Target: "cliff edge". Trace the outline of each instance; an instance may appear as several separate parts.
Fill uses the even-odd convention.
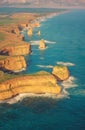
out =
[[[61,89],[56,83],[56,80],[54,76],[46,72],[42,72],[42,73],[31,75],[25,76],[20,77],[9,80],[6,81],[0,84],[0,100],[3,100],[11,98],[19,94],[24,93],[29,93],[42,94],[47,93],[56,94],[56,95],[60,93]]]
[[[13,57],[8,57],[1,60],[0,61],[0,69],[6,71],[16,72],[21,71],[24,69],[26,69],[26,62],[23,56],[17,56]]]
[[[61,81],[65,80],[69,78],[69,71],[67,67],[65,66],[54,66],[53,69],[52,73],[57,79],[57,80]]]

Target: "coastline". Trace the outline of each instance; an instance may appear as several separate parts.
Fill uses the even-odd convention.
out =
[[[39,27],[39,24],[35,24],[35,20],[38,20],[39,22],[42,21],[43,18],[51,18],[57,15],[64,13],[68,12],[67,11],[65,12],[53,13],[47,14],[47,13],[43,15],[40,16],[39,14],[39,16],[36,14],[35,13],[34,16],[30,17],[30,20],[29,21],[27,24],[26,20],[26,18],[24,23],[17,22],[19,23],[15,24],[17,23],[13,23],[13,25],[9,27],[4,26],[4,28],[1,27],[1,31],[7,35],[7,38],[4,40],[3,40],[1,44],[7,42],[5,43],[10,43],[3,46],[2,45],[0,51],[1,49],[4,50],[0,52],[3,52],[0,54],[3,54],[3,59],[5,54],[8,58],[9,56],[9,54],[13,54],[14,57],[16,54],[16,50],[15,53],[7,53],[11,51],[9,50],[11,49],[7,50],[8,46],[12,46],[16,47],[18,42],[18,45],[20,42],[20,45],[29,44],[24,41],[23,40],[21,36],[20,38],[20,35],[18,31],[19,31],[18,27],[20,27],[17,25],[20,25],[23,31],[23,29],[27,26],[25,25],[29,24],[34,28],[37,27]],[[15,18],[14,19],[20,15],[21,14],[15,14],[11,16],[11,18]],[[19,72],[17,68],[16,70],[12,70],[15,72]],[[25,15],[27,16],[28,14],[25,13],[23,16],[23,12],[22,14],[22,17]],[[25,53],[23,54],[26,55],[31,53],[27,53],[28,51]],[[31,52],[30,46],[29,48],[29,52]],[[21,69],[20,67],[20,70],[23,70],[23,65]],[[22,55],[22,53],[20,53],[17,55]],[[13,30],[13,32],[9,32],[12,30]],[[12,41],[10,38],[10,37],[13,39]],[[5,47],[7,49],[2,49]],[[43,93],[44,88],[42,91]],[[34,23],[32,24],[34,25],[30,24],[32,23]],[[32,14],[29,15],[34,15]],[[15,40],[15,45],[14,43]],[[50,92],[52,91],[47,91]],[[22,50],[20,51],[22,52]],[[30,22],[31,19],[31,22]]]

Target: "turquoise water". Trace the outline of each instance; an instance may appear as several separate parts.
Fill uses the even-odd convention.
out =
[[[22,101],[15,104],[0,104],[0,130],[32,130],[85,130],[85,81],[84,83],[85,77],[85,10],[79,10],[75,11],[63,14],[50,18],[44,19],[41,23],[41,27],[34,30],[34,36],[30,38],[26,35],[26,31],[25,34],[25,38],[26,42],[31,41],[32,47],[32,53],[30,56],[26,56],[27,64],[28,65],[27,70],[22,73],[33,73],[40,70],[45,70],[51,73],[52,69],[52,67],[48,68],[47,69],[48,65],[53,66],[57,64],[63,64],[67,65],[70,71],[70,78],[67,82],[63,82],[61,85],[65,88],[64,95],[57,99],[53,98],[48,98],[38,97],[34,98],[32,97],[26,98]],[[45,39],[47,47],[43,52],[38,49],[38,45],[34,45],[37,44],[41,38]],[[37,36],[37,33],[39,29],[41,32],[41,37]]]

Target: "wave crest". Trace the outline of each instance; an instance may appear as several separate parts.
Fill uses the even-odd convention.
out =
[[[56,63],[59,65],[70,66],[75,66],[75,64],[70,62],[64,62],[60,61]]]
[[[46,65],[48,66],[44,65],[35,65],[41,68],[53,68],[53,66],[51,65]]]
[[[65,88],[68,88],[77,87],[77,86],[76,82],[75,84],[76,78],[72,76],[70,76],[67,80],[63,81],[61,85]]]
[[[41,40],[38,40],[34,41],[30,41],[31,45],[39,45],[40,41]],[[45,43],[51,44],[55,44],[57,42],[45,40],[44,39]]]

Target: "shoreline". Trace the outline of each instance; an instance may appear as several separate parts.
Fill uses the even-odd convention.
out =
[[[8,46],[13,46],[13,44],[14,44],[15,48],[17,44],[12,43],[13,42],[9,37],[10,35],[12,39],[13,36],[13,41],[15,37],[15,41],[16,43],[21,42],[19,43],[23,45],[25,44],[29,44],[22,40],[22,37],[18,36],[20,35],[18,31],[19,31],[19,27],[18,29],[19,26],[15,23],[14,22],[13,27],[11,27],[11,26],[7,28],[8,27],[4,26],[4,31],[2,27],[2,32],[5,32],[8,36],[6,40],[7,41],[2,41],[2,43],[7,42],[11,43],[9,44],[4,46],[6,47],[4,50],[2,49],[3,50],[2,53],[5,54],[4,56],[3,54],[3,58],[7,53],[8,54],[12,54],[12,58],[16,53],[16,50],[13,49],[14,47],[12,47],[12,52],[10,53],[10,49],[7,50]],[[54,12],[47,14],[47,13],[43,15],[39,15],[39,17],[36,13],[35,15],[34,13],[35,17],[33,16],[32,17],[28,22],[29,23],[27,23],[25,18],[25,22],[23,23],[24,22],[20,23],[21,22],[17,23],[20,25],[21,24],[22,31],[26,26],[28,25],[26,24],[31,25],[33,28],[38,27],[39,27],[40,21],[44,18],[52,18],[52,17],[68,12],[66,11],[64,12],[60,12],[54,13],[56,12],[52,13]],[[47,81],[44,82],[47,82],[48,86],[48,91],[47,88],[45,91],[44,89],[46,88],[41,89],[43,90],[39,90],[38,91],[37,93],[41,93],[46,92],[46,93],[48,92],[53,93],[55,92],[55,88],[58,90],[56,90],[57,92],[55,93],[60,93],[61,89],[59,86],[59,91],[57,86],[57,88],[55,87],[56,88],[53,87],[51,88],[53,92],[51,92],[51,90],[49,88],[49,83],[47,78]],[[19,69],[16,68],[16,71],[14,68],[14,72],[18,72],[18,70],[23,70],[24,66],[23,68],[23,63],[26,69],[26,64],[24,60],[24,58],[23,60],[24,56],[22,57],[23,61],[18,64],[22,64],[22,66],[20,65],[22,68],[18,67]],[[29,13],[24,13],[24,16],[23,13],[14,13],[16,14],[12,14],[11,18],[15,18],[14,19],[17,17],[21,14],[22,14],[22,17],[28,16],[26,15]],[[15,91],[12,93],[10,93],[9,92],[8,97],[12,96],[11,97],[14,95],[14,96],[18,93]],[[2,84],[7,81],[7,84],[9,84],[9,81],[9,80],[13,80],[15,78],[10,79],[12,78],[9,79],[1,83],[0,86],[3,86]],[[19,49],[20,51],[18,56],[21,55],[22,55],[22,49],[21,51],[19,47]],[[12,65],[15,64],[16,67],[17,65],[17,60],[15,63],[13,61]],[[33,91],[29,91],[33,88],[30,87],[30,90],[29,90],[26,88],[27,91],[31,92]],[[10,32],[10,28],[14,28],[12,30],[12,32]],[[35,89],[40,89],[36,87],[36,83],[33,85],[37,88]],[[35,24],[35,22],[37,19],[39,23],[36,22]],[[21,74],[23,77],[24,79],[24,75]],[[7,64],[7,65],[9,64],[9,60]],[[9,85],[9,90],[10,88],[10,86],[11,85]],[[36,91],[37,90],[32,90],[35,91],[36,94]],[[32,15],[34,14],[30,14],[30,13],[28,14]],[[30,49],[29,47],[29,51],[31,51]],[[42,79],[44,75],[45,74],[43,74]],[[32,75],[32,77],[34,76],[36,75]],[[33,79],[33,81],[31,83],[35,81]],[[12,62],[11,60],[10,64]],[[11,67],[10,65],[9,69]],[[55,79],[55,78],[53,75],[54,79]],[[4,89],[2,87],[0,88]],[[10,91],[12,92],[14,90]],[[24,54],[25,56],[25,51]],[[26,54],[27,56],[27,51]],[[8,57],[10,58],[9,55]],[[12,89],[14,88],[11,88],[11,90]],[[18,90],[21,91],[23,90]],[[1,51],[1,47],[0,49]],[[14,54],[13,52],[14,50]],[[6,94],[5,96],[7,96]],[[4,99],[3,97],[2,99]],[[2,47],[3,49],[3,46]],[[26,48],[25,49],[26,51]],[[18,77],[19,79],[19,76]],[[36,80],[37,82],[37,79]]]

